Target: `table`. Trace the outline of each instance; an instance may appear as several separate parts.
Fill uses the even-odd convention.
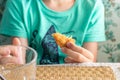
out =
[[[83,63],[77,64],[78,63],[74,64],[65,64],[49,65],[37,65],[37,75],[36,80],[120,80],[120,63]]]

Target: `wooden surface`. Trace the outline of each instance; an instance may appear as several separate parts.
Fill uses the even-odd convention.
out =
[[[82,63],[80,64],[66,64],[50,65],[37,65],[36,74],[36,80],[120,80],[120,64],[118,63],[119,64],[107,63],[86,63],[82,64]],[[6,65],[3,67],[9,70],[11,67],[15,69],[15,71],[14,72],[10,72],[8,77],[8,74],[5,76],[9,78],[6,80],[23,80],[21,79],[22,77],[20,76],[27,76],[27,80],[31,80],[31,78],[34,78],[28,75],[33,75],[34,77],[35,71],[35,66],[31,65],[24,67],[22,67],[16,70],[15,68],[19,66],[23,66],[21,65],[17,65],[9,64],[11,65]],[[13,79],[15,76],[16,78],[17,79]],[[2,64],[1,68],[3,66]],[[19,77],[16,77],[17,75]],[[14,73],[14,77],[13,75]]]
[[[80,66],[72,65],[73,66],[69,65],[65,66],[67,65],[59,65],[61,66],[57,65],[52,66],[54,65],[49,65],[47,66],[37,66],[37,75],[36,80],[117,80],[115,75],[111,67],[109,66]]]

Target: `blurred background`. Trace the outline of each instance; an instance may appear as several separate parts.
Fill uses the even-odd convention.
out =
[[[98,57],[97,60],[99,62],[120,62],[120,0],[102,0],[105,8],[105,29],[106,33],[105,31],[107,41],[99,43]],[[2,16],[5,6],[5,4],[7,0],[0,0],[0,21],[2,17]],[[2,43],[7,41],[7,39],[2,40],[0,39],[0,43],[1,45]],[[1,38],[3,37],[0,37]]]

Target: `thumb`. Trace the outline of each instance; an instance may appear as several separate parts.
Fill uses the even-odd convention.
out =
[[[12,39],[12,44],[15,45],[21,45],[21,43],[19,39],[19,38],[16,37]]]
[[[23,58],[22,48],[20,47],[18,48],[19,52],[18,50],[19,53],[17,58],[18,60],[19,65],[20,64],[23,64],[24,62],[22,56]],[[18,46],[22,45],[21,44],[20,39],[16,37],[12,39],[12,44]]]

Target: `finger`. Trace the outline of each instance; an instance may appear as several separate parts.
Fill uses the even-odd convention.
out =
[[[81,54],[70,49],[65,47],[63,47],[62,49],[62,53],[63,52],[69,56],[70,57],[74,59],[74,61],[79,62],[90,62],[92,61],[88,59],[88,58]]]
[[[68,48],[73,50],[73,51],[81,53],[81,54],[90,59],[94,58],[93,57],[93,54],[89,51],[86,49],[76,45],[72,43],[68,42],[67,45]]]
[[[25,59],[23,62],[24,57],[23,59],[23,51],[22,53],[23,49],[21,46],[12,46],[14,48],[12,49],[11,50],[11,53],[10,53],[12,56],[17,58],[20,63],[24,63]],[[10,49],[11,47],[10,45]]]
[[[20,38],[15,37],[14,39],[13,37],[12,44],[15,45],[21,45],[21,43],[19,39]]]
[[[77,61],[74,61],[74,59],[70,57],[67,57],[63,60],[67,63],[75,63]]]
[[[5,48],[8,46],[4,47],[6,46],[0,46],[0,54],[1,56],[5,56],[10,55],[10,51],[9,48]]]
[[[3,56],[9,55],[16,56],[20,56],[17,54],[20,50],[20,47],[18,46],[8,45],[4,45],[6,46],[1,46],[0,49],[0,55]]]
[[[21,64],[23,64],[19,61],[20,60],[15,57],[4,57],[0,58],[0,64],[5,64],[10,63]]]
[[[15,37],[16,38],[13,38],[12,42],[13,40],[12,44],[17,46],[18,48],[19,46],[18,51],[20,51],[16,53],[19,57],[20,61],[24,63],[25,61],[26,60],[23,61],[24,58],[25,60],[25,54],[24,54],[26,50],[27,49],[23,48],[20,46],[18,45],[21,45],[21,42],[19,38]],[[23,60],[22,58],[23,56]]]

